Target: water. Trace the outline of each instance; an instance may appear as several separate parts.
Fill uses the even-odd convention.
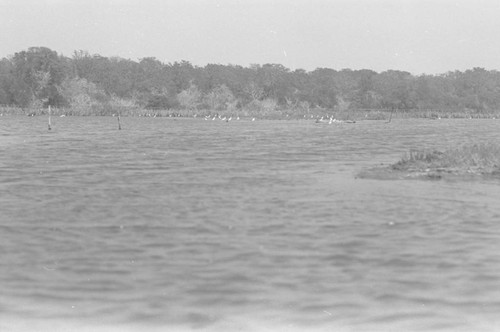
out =
[[[355,124],[327,125],[304,121],[206,121],[202,119],[122,118],[122,131],[118,131],[115,117],[70,117],[53,119],[50,133],[44,117],[2,117],[0,123],[0,331],[374,331],[491,331],[500,329],[500,180],[457,181],[381,180],[357,179],[356,175],[365,168],[396,162],[409,148],[442,148],[478,140],[500,141],[500,120],[456,120],[362,121]]]

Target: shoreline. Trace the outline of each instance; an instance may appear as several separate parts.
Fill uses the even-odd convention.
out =
[[[239,118],[279,120],[307,120],[334,119],[342,121],[346,121],[375,120],[386,121],[406,119],[426,119],[431,120],[454,119],[495,119],[500,118],[500,111],[494,112],[481,112],[430,110],[396,110],[393,112],[387,109],[377,110],[336,110],[314,109],[307,112],[302,112],[291,109],[276,110],[263,113],[246,110],[228,111],[208,110],[210,109],[196,110],[172,109],[151,110],[145,109],[111,109],[104,111],[94,111],[90,109],[80,110],[68,108],[52,108],[50,114],[55,117],[76,116],[108,116],[135,117],[157,117],[180,118],[212,118],[223,120],[223,118],[235,120]],[[0,116],[49,116],[49,111],[45,108],[36,109],[30,108],[23,108],[15,106],[0,106]]]

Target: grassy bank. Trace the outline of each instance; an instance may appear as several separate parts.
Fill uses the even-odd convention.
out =
[[[402,157],[402,159],[388,167],[379,167],[363,171],[357,176],[361,178],[382,179],[410,179],[414,178],[427,179],[456,178],[482,178],[489,177],[500,178],[500,145],[493,143],[478,143],[474,144],[466,144],[459,147],[447,149],[443,151],[435,150],[411,150]]]
[[[451,148],[444,151],[433,150],[433,151],[418,150],[409,152],[398,162],[391,166],[392,170],[414,173],[423,173],[433,175],[437,175],[441,173],[481,175],[500,175],[500,146],[493,143],[476,143],[478,144],[465,145],[455,148]]]

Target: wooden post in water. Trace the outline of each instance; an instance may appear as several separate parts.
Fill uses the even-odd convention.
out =
[[[48,129],[50,132],[51,128],[51,107],[49,104],[48,113],[49,114],[48,121]]]
[[[390,115],[390,117],[387,123],[390,123],[392,119],[392,116],[394,111],[394,107],[392,107]]]
[[[121,130],[120,115],[121,114],[117,113],[118,123],[118,130]]]

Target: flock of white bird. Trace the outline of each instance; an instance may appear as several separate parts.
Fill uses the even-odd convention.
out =
[[[354,123],[357,121],[351,120],[340,120],[333,118],[333,115],[329,117],[322,117],[318,119],[316,119],[315,123],[325,123],[329,124],[336,123]]]
[[[233,118],[232,116],[226,117],[228,116],[216,115],[210,116],[212,115],[208,115],[203,118],[207,121],[210,120],[214,121],[217,120],[224,121],[228,122],[233,120]],[[240,118],[238,115],[234,120],[238,121]],[[252,118],[252,121],[255,121],[255,118]]]
[[[325,123],[329,124],[336,123],[356,123],[356,121],[352,120],[341,120],[335,119],[332,114],[332,116],[323,117],[323,116],[320,118],[316,118],[316,123]],[[207,115],[204,117],[205,121],[209,121],[209,120],[213,121],[217,120],[224,121],[228,122],[233,120],[240,120],[239,116],[233,119],[233,117],[231,116],[223,116],[219,114],[215,114],[217,115]],[[255,121],[256,119],[254,116],[251,120],[251,121]]]

